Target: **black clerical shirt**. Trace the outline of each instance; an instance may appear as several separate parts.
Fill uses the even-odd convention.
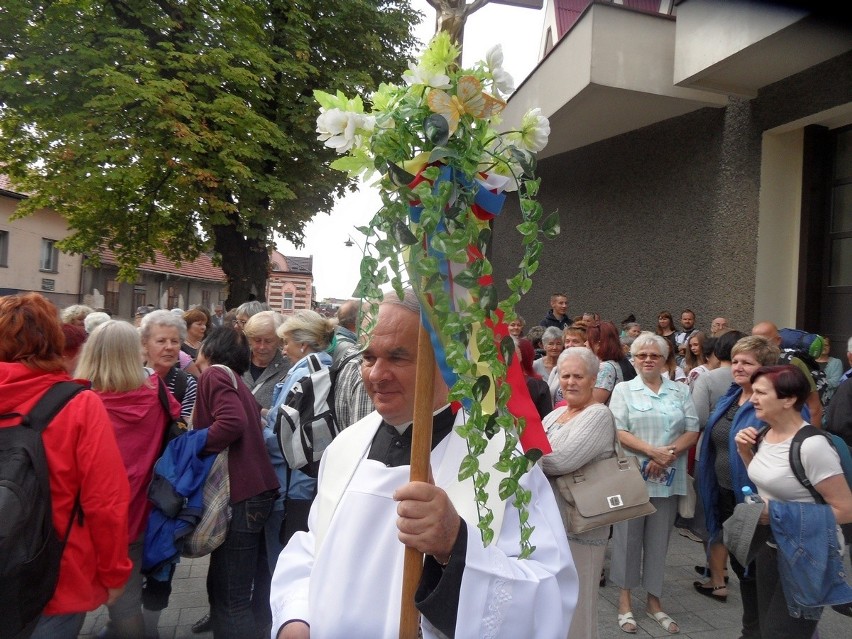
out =
[[[384,463],[387,467],[396,467],[410,464],[412,439],[412,430],[410,426],[400,434],[396,428],[382,421],[372,442],[368,457],[370,459]],[[450,406],[434,416],[431,447],[432,451],[452,430],[455,416]]]

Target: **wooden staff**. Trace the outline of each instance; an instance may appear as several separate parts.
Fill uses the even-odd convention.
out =
[[[428,333],[421,323],[419,331],[418,343],[411,456],[410,481],[428,482],[432,439],[435,357]],[[423,554],[412,547],[405,547],[404,560],[399,639],[417,639],[419,635],[420,616],[414,602],[416,591],[423,571]]]

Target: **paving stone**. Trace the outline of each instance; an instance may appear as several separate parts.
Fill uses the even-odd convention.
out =
[[[680,625],[681,631],[677,636],[683,639],[739,639],[741,604],[739,584],[731,570],[727,603],[722,604],[697,594],[693,588],[693,582],[701,578],[694,573],[693,566],[704,562],[704,551],[701,545],[683,537],[674,532],[671,536],[662,601],[664,610]],[[185,559],[176,567],[169,606],[161,615],[159,630],[160,639],[212,639],[212,632],[196,635],[191,632],[191,626],[208,611],[206,580],[209,557],[195,559]],[[630,636],[620,630],[616,620],[619,590],[609,579],[606,586],[600,590],[598,605],[598,639],[625,639]],[[819,625],[819,639],[848,639],[852,634],[852,620],[827,608]],[[633,637],[670,637],[657,623],[645,616],[645,592],[640,587],[632,592],[633,608],[639,630]],[[92,639],[108,620],[106,607],[102,606],[88,615],[80,635],[81,639]],[[845,560],[848,574],[852,574],[847,556]],[[608,570],[610,553],[608,549],[606,564]]]

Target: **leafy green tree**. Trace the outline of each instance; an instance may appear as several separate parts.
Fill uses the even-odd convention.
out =
[[[420,18],[406,0],[68,0],[58,1],[6,0],[0,5],[0,156],[4,171],[33,196],[20,207],[23,214],[46,206],[64,214],[73,233],[59,247],[95,258],[98,246],[108,246],[119,255],[121,278],[133,280],[138,263],[152,259],[154,247],[176,261],[193,259],[199,251],[212,249],[220,258],[229,283],[229,306],[244,301],[252,292],[262,299],[269,265],[268,252],[274,232],[299,245],[305,223],[319,212],[327,212],[353,181],[328,166],[335,154],[316,140],[317,106],[312,91],[331,87],[362,94],[401,74],[416,43],[410,31]]]

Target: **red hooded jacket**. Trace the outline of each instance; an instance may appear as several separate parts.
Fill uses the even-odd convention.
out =
[[[115,439],[112,426],[101,401],[93,391],[83,391],[74,397],[58,414],[42,434],[49,468],[54,527],[62,534],[66,530],[76,495],[79,490],[84,520],[82,526],[75,522],[63,554],[57,588],[44,614],[62,614],[91,611],[107,601],[107,588],[119,588],[127,582],[132,566],[128,553],[128,512],[129,490],[126,472]],[[15,363],[0,363],[0,414],[12,412],[26,414],[49,387],[57,382],[71,379],[63,372],[48,373]],[[0,423],[0,428],[11,426],[18,422],[9,421]]]
[[[152,505],[147,496],[148,487],[151,481],[153,466],[161,452],[167,417],[158,395],[158,376],[152,373],[147,383],[135,390],[124,392],[109,392],[95,391],[102,401],[111,421],[130,484],[129,529],[129,542],[135,541],[145,528]],[[171,393],[166,392],[170,407],[170,415],[179,415],[181,407]]]

